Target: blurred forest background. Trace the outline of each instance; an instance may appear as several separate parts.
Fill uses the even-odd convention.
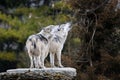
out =
[[[24,49],[25,43],[27,38],[32,34],[38,33],[42,28],[47,26],[51,24],[62,24],[68,21],[73,21],[73,27],[71,31],[70,31],[62,53],[62,62],[65,67],[69,67],[67,66],[73,67],[77,69],[77,80],[120,80],[120,0],[0,0],[0,72],[4,72],[8,69],[19,68],[24,68],[29,67],[29,63],[30,64],[28,55],[25,53]],[[49,57],[48,57],[45,62],[46,62],[46,66],[49,66]]]

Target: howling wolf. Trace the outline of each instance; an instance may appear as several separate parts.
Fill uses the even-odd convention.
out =
[[[69,22],[65,24],[61,24],[59,27],[60,27],[59,31],[57,31],[53,37],[51,42],[50,43],[49,54],[50,52],[50,59],[51,67],[55,67],[54,63],[54,59],[55,55],[57,56],[58,64],[59,67],[63,67],[63,65],[61,63],[61,52],[63,48],[65,42],[68,35],[68,33],[72,27],[71,28],[71,24],[73,23]]]

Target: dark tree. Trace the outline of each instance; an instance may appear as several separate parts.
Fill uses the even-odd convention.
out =
[[[120,10],[117,10],[116,12],[116,5],[117,7],[118,0],[70,0],[69,2],[72,7],[74,12],[75,12],[75,17],[77,24],[78,22],[79,30],[79,36],[82,40],[81,49],[79,57],[80,61],[81,63],[81,61],[80,57],[82,56],[85,60],[87,57],[87,60],[90,64],[91,67],[87,68],[87,71],[91,79],[92,79],[96,78],[91,74],[95,74],[99,75],[100,74],[110,78],[110,76],[110,75],[114,75],[111,78],[111,79],[115,79],[117,80],[119,78],[120,64],[119,65],[120,59],[120,26]]]

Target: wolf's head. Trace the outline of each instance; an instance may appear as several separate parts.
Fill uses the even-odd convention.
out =
[[[67,32],[71,30],[72,26],[71,27],[72,23],[73,22],[67,22],[64,27],[64,31],[66,31]]]
[[[72,27],[71,26],[72,23],[71,22],[67,22],[67,23],[60,25],[60,30],[64,32],[67,32],[68,34],[68,30],[69,32]]]
[[[59,29],[55,34],[62,37],[62,38],[66,38],[68,34],[68,33],[72,27],[71,26],[72,23],[71,22],[67,22],[67,23],[59,25],[58,24],[59,28],[57,29]]]
[[[50,25],[46,27],[41,30],[40,34],[41,34],[48,39],[50,39],[53,35],[54,37],[55,33],[61,28],[58,26]]]

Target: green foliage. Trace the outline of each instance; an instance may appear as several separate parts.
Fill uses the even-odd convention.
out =
[[[73,41],[74,42],[77,44],[79,44],[81,42],[80,39],[81,38],[74,38]]]
[[[71,10],[71,8],[70,4],[67,4],[67,1],[61,1],[63,0],[59,1],[54,4],[54,8],[57,9],[67,10]]]
[[[29,67],[30,63],[30,60],[27,53],[23,52],[20,52],[19,55],[18,59],[19,63],[17,65],[18,68],[22,68],[20,67],[24,68]]]
[[[0,60],[5,60],[12,61],[16,61],[16,54],[13,52],[0,52]]]

